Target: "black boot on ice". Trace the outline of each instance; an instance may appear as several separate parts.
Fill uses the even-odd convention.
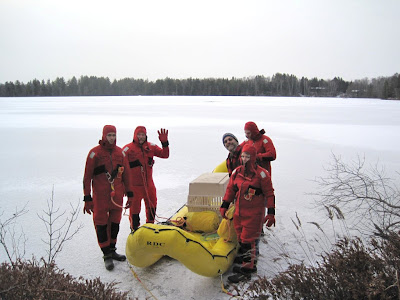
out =
[[[106,269],[110,271],[113,270],[114,266],[113,260],[112,253],[110,253],[108,254],[103,256],[104,261]]]
[[[111,248],[111,253],[112,259],[119,261],[125,261],[126,259],[126,257],[127,256],[116,253],[116,248]]]
[[[242,281],[250,280],[251,278],[251,273],[236,273],[236,274],[229,276],[228,279],[231,283],[238,283]]]

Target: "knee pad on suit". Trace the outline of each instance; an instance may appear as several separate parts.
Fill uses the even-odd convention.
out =
[[[96,230],[98,242],[100,244],[107,242],[108,238],[107,231],[107,225],[96,225]]]

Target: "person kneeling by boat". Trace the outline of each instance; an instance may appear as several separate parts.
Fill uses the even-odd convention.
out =
[[[93,220],[95,227],[99,246],[104,255],[103,257],[106,269],[111,271],[114,267],[113,260],[122,261],[126,260],[125,255],[116,254],[116,245],[122,213],[124,191],[128,197],[127,208],[133,200],[133,194],[129,179],[129,173],[123,170],[128,169],[128,165],[122,153],[122,149],[116,145],[116,128],[112,125],[104,125],[102,138],[99,142],[99,145],[90,150],[87,157],[83,181],[84,201],[85,203],[83,213],[93,214]],[[93,199],[91,195],[93,187]]]
[[[242,261],[241,266],[237,266],[233,268],[234,275],[228,277],[228,280],[235,283],[251,278],[251,273],[258,271],[255,264],[257,256],[256,245],[256,240],[260,238],[263,222],[269,227],[275,224],[275,199],[273,186],[268,171],[256,164],[257,151],[254,146],[247,144],[243,146],[241,157],[242,165],[235,169],[230,178],[220,211],[222,217],[226,218],[225,214],[231,202],[235,200],[235,212],[233,218],[234,225],[238,240],[240,244],[239,257]],[[268,210],[267,216],[265,216],[265,206]]]

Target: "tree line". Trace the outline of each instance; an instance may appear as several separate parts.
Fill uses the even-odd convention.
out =
[[[111,81],[108,77],[82,76],[78,79],[74,76],[66,81],[63,77],[59,77],[52,81],[39,80],[35,79],[26,83],[18,81],[0,84],[0,97],[71,96],[117,96],[140,95],[164,95],[201,96],[282,96],[333,97],[371,98],[392,99],[400,99],[400,74],[397,73],[389,77],[380,77],[372,79],[367,78],[353,81],[346,81],[339,77],[328,80],[314,78],[310,79],[303,77],[299,79],[294,75],[277,73],[271,77],[259,76],[240,78],[210,78],[200,79],[196,78],[180,79],[165,78],[152,81],[141,79],[127,78]]]

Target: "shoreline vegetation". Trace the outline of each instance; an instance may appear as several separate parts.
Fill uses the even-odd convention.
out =
[[[173,79],[168,77],[152,81],[144,79],[125,78],[111,81],[108,77],[82,76],[78,80],[75,76],[70,79],[59,77],[52,81],[47,81],[35,79],[25,83],[19,81],[0,83],[0,97],[32,97],[83,96],[208,96],[261,96],[310,97],[375,98],[393,100],[400,100],[400,73],[387,77],[381,77],[370,79],[366,78],[352,81],[345,81],[339,77],[329,80],[315,78],[309,79],[304,77],[298,78],[294,75],[277,73],[271,77],[259,76],[239,78],[203,78]]]

